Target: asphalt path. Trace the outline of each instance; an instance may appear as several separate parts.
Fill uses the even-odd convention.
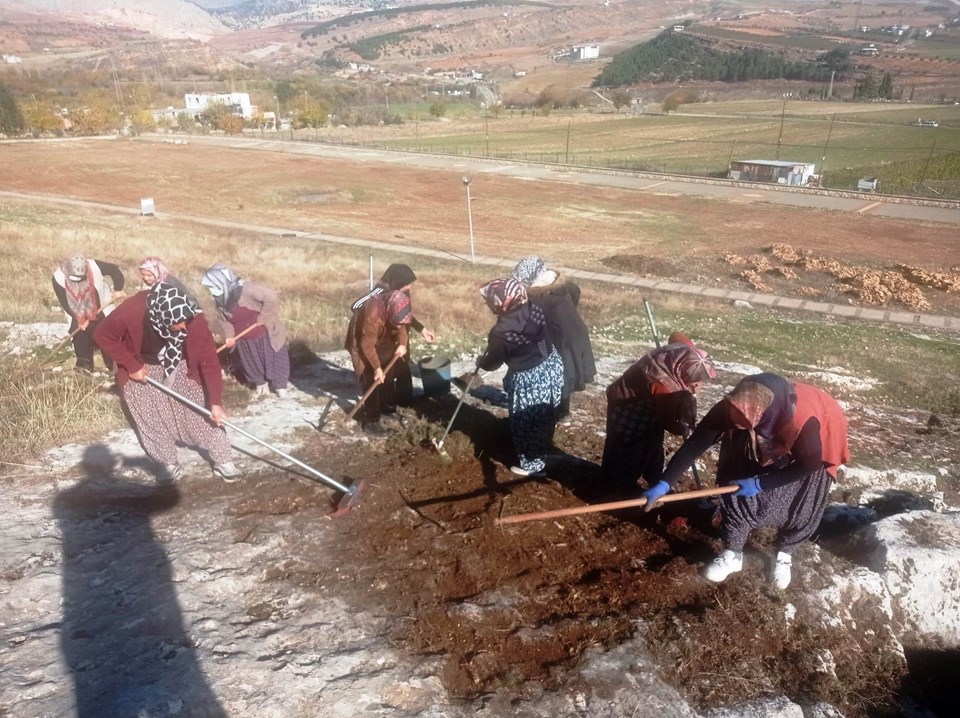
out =
[[[583,185],[630,189],[668,196],[692,196],[743,204],[764,203],[828,210],[895,219],[925,221],[960,225],[960,207],[948,208],[912,204],[887,200],[883,196],[864,193],[864,198],[816,194],[754,185],[745,187],[711,181],[596,169],[579,169],[483,158],[469,158],[363,148],[278,139],[214,136],[192,136],[189,140],[173,139],[165,135],[147,135],[140,140],[228,146],[233,149],[278,152],[335,159],[353,162],[374,162],[456,172],[473,177],[480,174],[494,174],[528,180],[562,182]]]

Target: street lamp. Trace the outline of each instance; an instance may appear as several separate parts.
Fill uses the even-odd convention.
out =
[[[463,177],[462,180],[466,190],[467,207],[470,244],[470,251],[471,263],[475,263],[474,244],[474,236],[472,218],[471,193],[470,188],[472,180],[467,177]]]

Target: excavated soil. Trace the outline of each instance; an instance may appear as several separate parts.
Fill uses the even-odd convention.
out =
[[[855,636],[831,632],[801,607],[794,624],[784,619],[788,598],[766,586],[760,554],[755,554],[743,574],[718,587],[703,580],[697,572],[719,547],[714,509],[678,505],[652,514],[635,509],[505,525],[496,522],[502,516],[561,508],[604,499],[597,463],[603,440],[592,430],[603,407],[597,397],[579,395],[572,426],[559,426],[546,480],[511,475],[512,448],[503,411],[472,398],[464,406],[440,456],[431,444],[454,409],[454,396],[421,400],[401,417],[381,451],[359,451],[356,444],[325,442],[322,451],[310,440],[300,456],[342,477],[345,483],[366,482],[360,501],[347,515],[330,518],[329,493],[297,481],[270,477],[251,485],[232,507],[238,542],[268,541],[272,517],[289,513],[305,523],[330,520],[338,551],[318,554],[305,529],[302,542],[289,545],[289,562],[270,571],[269,580],[337,596],[356,609],[384,618],[389,640],[409,656],[442,656],[441,681],[451,696],[466,700],[491,695],[508,702],[556,687],[576,688],[574,668],[588,646],[613,646],[641,631],[668,679],[701,708],[737,703],[751,696],[784,694],[797,699],[831,701],[851,715],[882,714],[900,687],[901,664],[884,664],[881,627]],[[827,648],[844,664],[836,677],[824,675],[818,664]],[[321,427],[320,437],[355,431],[335,424]],[[760,536],[756,542],[763,552],[770,537]]]

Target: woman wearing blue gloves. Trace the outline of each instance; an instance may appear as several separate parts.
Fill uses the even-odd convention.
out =
[[[722,496],[723,532],[726,548],[705,570],[705,578],[718,583],[742,569],[742,552],[751,530],[765,525],[779,530],[778,550],[771,568],[771,581],[778,589],[785,589],[791,581],[792,552],[812,535],[820,523],[837,467],[849,460],[846,419],[836,401],[824,392],[805,384],[793,383],[775,374],[765,373],[744,377],[729,394],[709,411],[671,460],[659,482],[643,493],[650,511],[700,455],[719,440],[720,452],[717,467],[717,485],[738,485],[738,491]]]

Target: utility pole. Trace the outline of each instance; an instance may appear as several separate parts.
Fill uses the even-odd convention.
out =
[[[472,218],[471,193],[470,191],[471,179],[467,177],[463,177],[462,180],[466,189],[466,193],[468,216],[468,220],[471,264],[475,262],[474,245],[474,236]]]
[[[835,70],[831,72],[831,76],[830,80],[829,87],[827,94],[827,100],[832,99],[832,95],[833,89],[834,79],[836,72]]]
[[[824,176],[825,178],[825,164],[828,144],[830,140],[834,123],[836,117],[836,113],[833,113],[830,125],[829,124],[828,134],[824,145],[821,163],[819,185],[821,187],[825,187]]]
[[[783,101],[780,126],[778,139],[777,144],[776,159],[779,160],[780,156],[782,137],[784,124],[785,112],[786,100],[786,96],[784,93]]]

